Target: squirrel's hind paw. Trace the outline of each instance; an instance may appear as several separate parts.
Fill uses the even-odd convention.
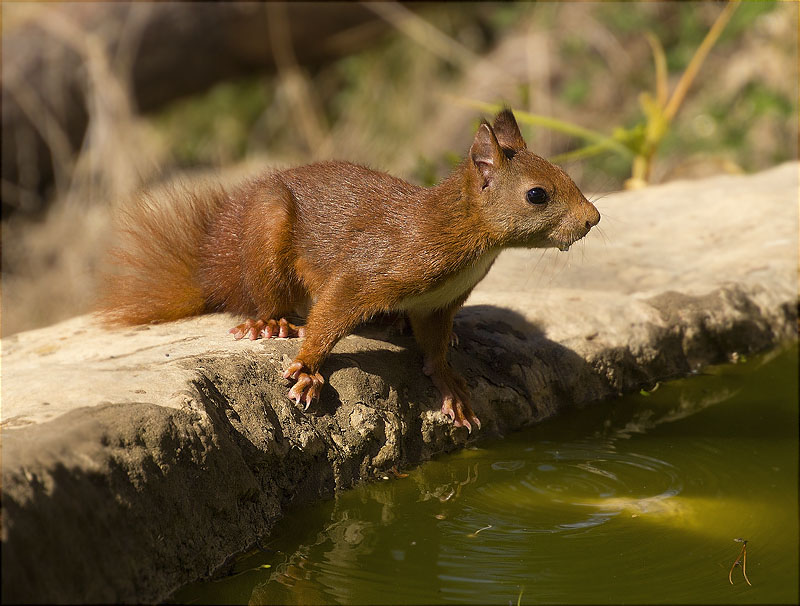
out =
[[[229,333],[233,334],[235,339],[239,340],[246,336],[253,340],[263,337],[268,339],[274,337],[282,338],[301,337],[305,337],[305,327],[292,324],[285,317],[278,320],[273,319],[263,320],[256,320],[248,319],[243,323],[238,325],[230,330]]]

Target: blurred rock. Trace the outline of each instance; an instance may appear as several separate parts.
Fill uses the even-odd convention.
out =
[[[316,66],[365,47],[389,26],[360,3],[255,3],[237,2],[193,4],[173,3],[103,3],[92,4],[70,3],[29,6],[17,2],[4,6],[2,96],[2,167],[3,181],[2,208],[4,217],[13,212],[36,213],[56,178],[68,179],[74,156],[82,146],[88,123],[94,118],[91,98],[102,94],[112,78],[125,85],[136,113],[153,111],[171,100],[207,89],[216,82],[248,74],[273,72],[276,66],[275,41],[270,38],[270,21],[280,20],[277,30],[285,33],[292,59],[303,66]],[[98,63],[109,64],[105,80],[94,77]]]

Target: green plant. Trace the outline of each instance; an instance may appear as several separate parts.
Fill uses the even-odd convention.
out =
[[[673,120],[709,52],[716,42],[739,4],[740,0],[731,0],[721,12],[694,53],[670,96],[668,92],[668,71],[666,55],[660,41],[651,31],[646,36],[654,57],[655,81],[655,93],[643,92],[639,95],[639,102],[643,115],[642,119],[632,127],[618,127],[609,135],[554,118],[517,110],[513,110],[517,118],[522,123],[546,128],[587,141],[588,145],[550,158],[556,163],[584,158],[607,152],[613,152],[631,161],[631,176],[625,183],[626,188],[631,189],[645,186],[650,176],[653,159]],[[498,112],[502,105],[486,103],[468,99],[457,99],[457,101],[486,112]]]

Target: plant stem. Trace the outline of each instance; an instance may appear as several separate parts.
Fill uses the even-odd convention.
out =
[[[651,47],[653,54],[655,70],[656,88],[656,100],[659,107],[663,109],[667,102],[668,94],[668,77],[666,56],[663,47],[658,39],[653,33],[648,31],[646,34],[646,38]]]
[[[631,150],[626,146],[605,134],[553,118],[515,109],[514,114],[517,119],[524,123],[540,126],[590,141],[594,143],[601,144],[622,154],[628,156],[632,154]],[[503,109],[501,105],[487,103],[459,97],[449,97],[455,102],[489,112],[497,112]]]

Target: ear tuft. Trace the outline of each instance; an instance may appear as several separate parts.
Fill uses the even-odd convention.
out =
[[[493,128],[495,134],[498,142],[502,148],[511,150],[517,152],[527,148],[511,109],[505,107],[495,118]]]

